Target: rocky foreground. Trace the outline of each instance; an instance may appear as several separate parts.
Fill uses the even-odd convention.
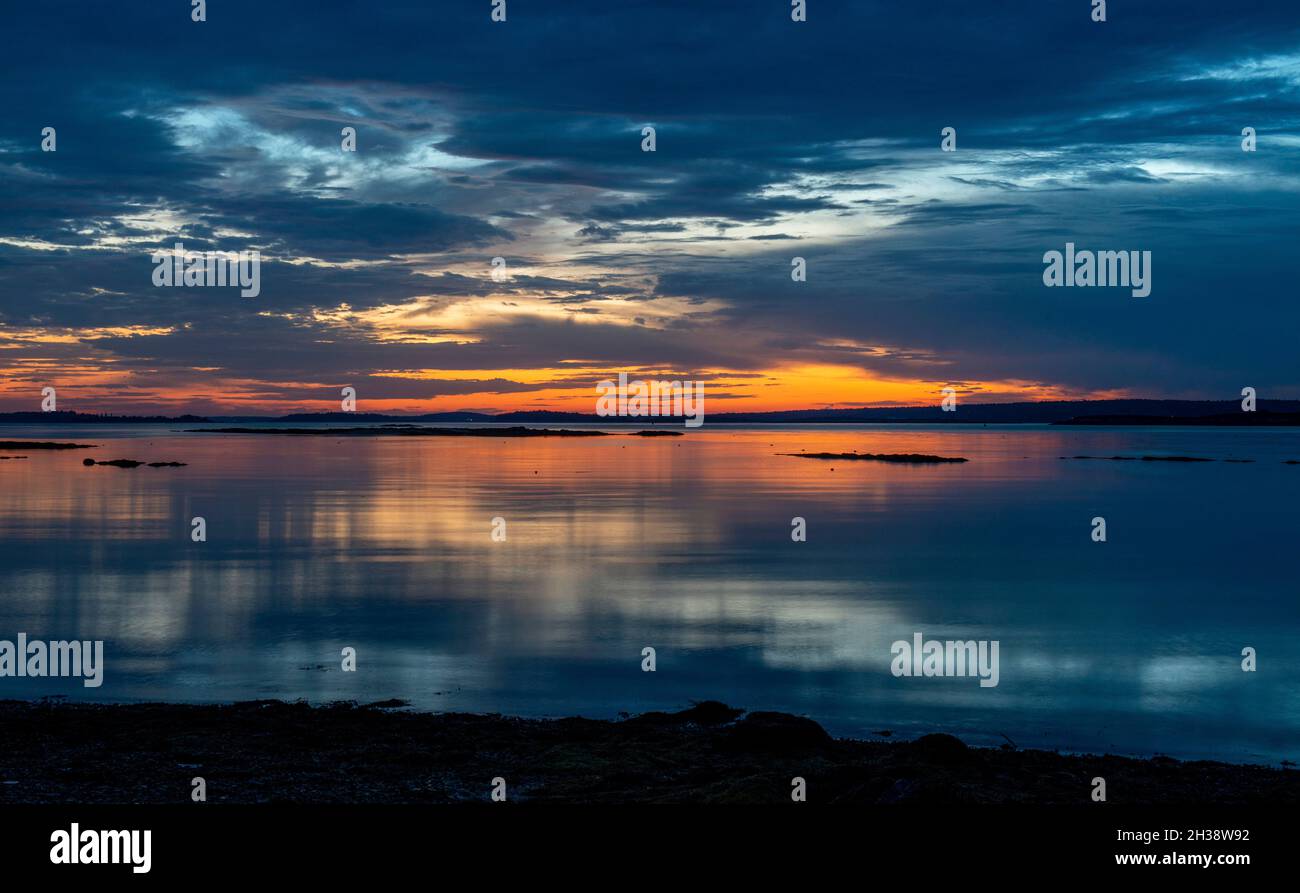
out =
[[[487,803],[495,777],[505,778],[508,800],[520,803],[641,803],[788,804],[795,776],[806,779],[808,802],[849,804],[1091,804],[1092,778],[1103,777],[1109,803],[1300,804],[1300,774],[1293,770],[1206,762],[1063,755],[1041,751],[970,748],[952,736],[935,733],[911,742],[834,740],[814,721],[781,713],[749,712],[708,701],[680,713],[649,713],[619,721],[578,719],[528,720],[500,716],[411,712],[400,702],[319,706],[266,700],[226,705],[91,705],[48,701],[0,701],[0,803],[188,803],[194,777],[202,777],[211,803]]]

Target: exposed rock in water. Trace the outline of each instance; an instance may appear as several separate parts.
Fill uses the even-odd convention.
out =
[[[653,711],[631,717],[626,722],[633,725],[642,725],[655,726],[659,725],[672,726],[692,723],[704,726],[713,726],[726,724],[732,722],[744,713],[743,709],[729,707],[721,702],[713,700],[705,700],[688,709],[672,713]]]
[[[779,455],[816,459],[843,460],[859,460],[909,464],[965,463],[969,460],[963,457],[945,457],[922,454],[879,454],[850,452],[846,453],[788,453]]]
[[[166,467],[185,467],[187,463],[175,462],[154,462],[146,463],[141,461],[121,459],[98,461],[88,458],[83,461],[83,465],[89,467],[98,465],[122,468],[136,468],[144,465],[155,468]]]
[[[697,703],[690,708],[671,715],[683,721],[689,721],[699,723],[703,725],[714,725],[723,724],[734,721],[746,711],[742,709],[734,708],[715,700],[707,700]]]

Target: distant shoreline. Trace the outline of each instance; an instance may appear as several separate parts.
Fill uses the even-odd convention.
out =
[[[1293,770],[1203,761],[1064,754],[1038,750],[971,748],[948,734],[931,734],[909,742],[834,739],[812,720],[783,713],[741,711],[710,700],[678,713],[648,713],[616,721],[575,718],[536,720],[494,715],[414,712],[398,700],[369,705],[258,701],[224,705],[104,704],[0,700],[0,724],[7,730],[0,803],[188,803],[193,778],[204,778],[209,801],[228,803],[489,803],[492,778],[504,778],[510,801],[552,804],[644,803],[773,804],[790,802],[793,778],[805,778],[809,802],[856,804],[1090,804],[1094,778],[1104,778],[1110,803],[1205,804],[1300,803],[1300,774]],[[107,769],[103,754],[132,754]]]
[[[707,418],[713,424],[1030,424],[1134,426],[1300,426],[1300,400],[1259,400],[1255,412],[1243,412],[1238,401],[1204,401],[1137,399],[959,404],[955,411],[947,412],[937,405],[925,406],[712,413]],[[65,411],[0,413],[0,424],[143,424],[334,423],[345,422],[351,425],[375,423],[542,424],[562,423],[644,427],[680,427],[683,419],[670,417],[614,416],[555,411],[518,411],[493,414],[477,412],[444,412],[417,414],[337,412],[223,416],[106,415]]]

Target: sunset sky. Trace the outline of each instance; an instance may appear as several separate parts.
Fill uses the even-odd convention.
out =
[[[597,381],[618,375],[705,380],[711,411],[937,403],[950,384],[974,401],[1132,395],[1232,399],[1250,385],[1263,397],[1300,397],[1296,271],[1300,225],[1300,14],[1293,2],[1111,2],[1106,23],[1092,22],[1089,2],[808,2],[808,22],[793,23],[785,0],[509,1],[506,23],[491,22],[491,2],[208,2],[207,22],[191,22],[189,0],[52,1],[5,4],[0,95],[0,411],[39,409],[42,386],[57,386],[60,409],[113,412],[281,412],[338,408],[340,387],[356,387],[359,411],[594,409]],[[1152,295],[1135,299],[1126,288],[1044,288],[1042,255],[1065,245],[1153,252]],[[261,295],[241,298],[236,288],[154,288],[150,255],[179,241],[192,251],[261,252]],[[957,152],[940,152],[940,130],[957,128]],[[57,152],[41,151],[42,127],[57,128]],[[356,127],[357,152],[342,152],[340,130]],[[1258,152],[1241,151],[1241,130],[1256,128]],[[807,259],[807,282],[790,280],[793,257]],[[657,152],[641,151],[645,125],[657,128]],[[493,282],[491,259],[505,257],[508,279]]]

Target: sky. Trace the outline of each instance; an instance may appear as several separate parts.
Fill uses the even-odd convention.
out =
[[[594,410],[598,381],[618,376],[704,381],[711,412],[938,403],[946,386],[970,402],[1127,396],[1234,400],[1249,385],[1263,398],[1300,398],[1296,272],[1300,211],[1300,10],[1292,0],[1113,0],[1099,23],[1088,0],[807,2],[807,21],[793,22],[787,0],[507,0],[505,22],[492,21],[492,0],[428,2],[207,2],[207,21],[192,21],[190,0],[12,0],[0,28],[0,411],[40,409],[42,387],[56,387],[59,408],[95,412],[280,412],[339,409],[341,388],[356,388],[358,411]],[[1151,251],[1151,294],[1135,298],[1127,288],[1045,287],[1044,253],[1078,249]],[[189,252],[259,252],[260,294],[245,297],[235,287],[155,287],[153,255],[179,243]],[[356,152],[342,150],[342,128],[356,128]],[[941,151],[942,128],[955,128],[956,151]],[[1256,129],[1256,152],[1242,151],[1244,127]],[[41,151],[44,127],[55,127],[55,151]],[[655,152],[642,151],[644,127],[655,128]],[[791,278],[794,257],[805,260],[806,282]]]

